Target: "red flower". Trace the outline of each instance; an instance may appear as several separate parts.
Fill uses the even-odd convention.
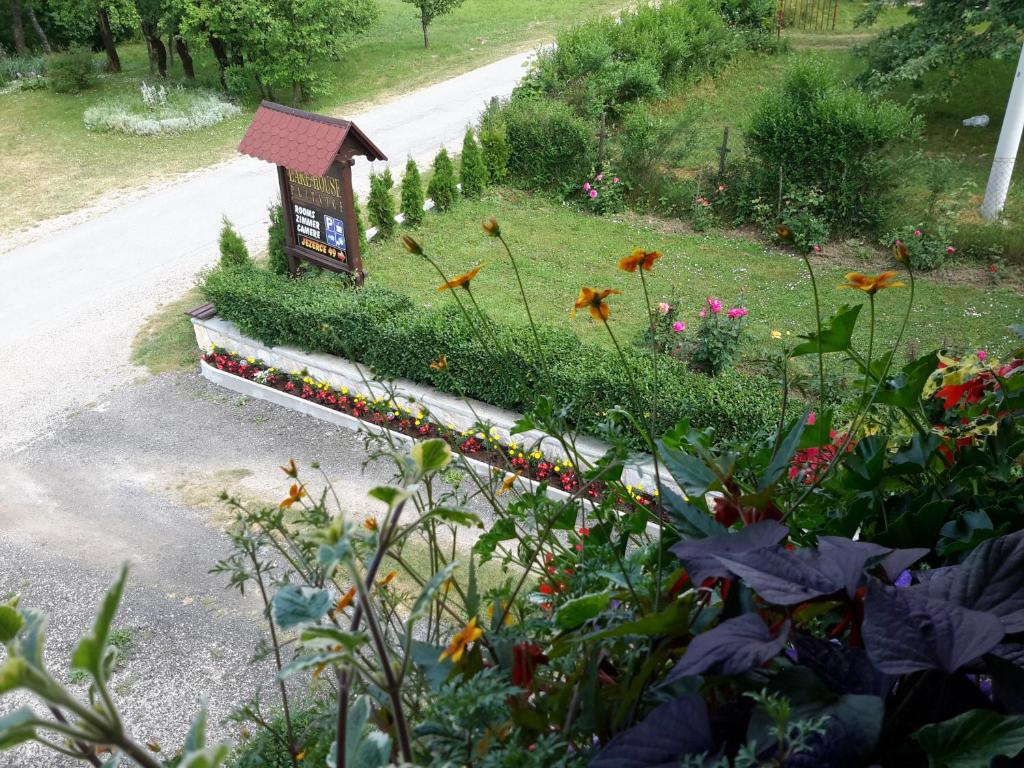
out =
[[[511,682],[518,687],[528,690],[532,690],[534,681],[534,673],[537,666],[548,663],[548,658],[536,644],[523,642],[513,647],[514,661]]]

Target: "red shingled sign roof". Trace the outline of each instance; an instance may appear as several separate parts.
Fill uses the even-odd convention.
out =
[[[264,101],[257,110],[251,124],[238,148],[239,152],[269,162],[315,176],[324,176],[331,164],[344,148],[347,155],[365,155],[369,160],[387,159],[375,145],[350,121],[326,117]]]

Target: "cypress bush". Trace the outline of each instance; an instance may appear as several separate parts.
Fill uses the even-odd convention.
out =
[[[486,169],[489,181],[493,184],[500,184],[506,180],[511,152],[508,141],[507,130],[503,122],[495,122],[495,124],[480,127],[479,135],[483,162]]]
[[[482,194],[487,182],[487,169],[484,163],[479,144],[477,142],[472,129],[467,129],[464,138],[460,163],[460,177],[463,195],[468,198],[478,199]]]
[[[390,238],[394,233],[396,227],[395,214],[395,206],[391,191],[394,185],[394,181],[389,168],[381,174],[370,174],[370,193],[367,206],[370,223],[377,228],[377,239],[384,240]]]
[[[365,220],[359,198],[357,194],[353,192],[353,210],[359,232],[359,238],[360,250],[365,253],[368,248],[369,244],[366,232],[366,227]]]
[[[287,256],[285,252],[286,240],[283,207],[279,204],[271,204],[268,210],[270,222],[268,229],[268,267],[273,273],[281,275],[288,274],[289,268]]]
[[[228,219],[224,218],[219,240],[220,260],[221,265],[246,265],[251,263],[250,256],[245,242],[235,230]]]
[[[583,183],[589,176],[596,160],[596,128],[575,114],[566,103],[545,98],[525,97],[511,100],[504,111],[505,122],[510,153],[509,174],[516,183],[528,189],[561,189]]]
[[[225,266],[208,273],[202,289],[222,317],[235,323],[244,333],[269,345],[292,345],[308,351],[340,355],[373,367],[382,376],[404,378],[466,395],[497,406],[523,412],[531,410],[545,389],[531,332],[521,325],[494,323],[495,347],[485,350],[456,307],[445,301],[423,310],[408,298],[371,284],[354,290],[333,276],[310,274],[292,281],[251,266]],[[585,432],[599,433],[606,414],[617,405],[650,412],[653,389],[649,353],[635,349],[624,349],[626,359],[639,380],[636,392],[615,351],[579,340],[572,332],[542,326],[539,333],[556,391],[564,395],[572,425]],[[658,372],[658,431],[664,431],[685,417],[696,428],[714,427],[721,436],[751,435],[771,426],[777,417],[780,400],[778,388],[769,378],[729,371],[713,379],[691,371],[678,362],[665,357]],[[444,371],[434,371],[429,364],[443,353],[450,363]]]
[[[404,216],[404,223],[410,227],[415,227],[422,223],[424,216],[424,209],[425,199],[420,172],[415,161],[410,157],[407,161],[401,187],[401,211]]]
[[[446,149],[442,148],[435,157],[433,164],[433,174],[427,189],[427,195],[433,200],[435,208],[438,212],[445,212],[453,206],[458,194],[458,188],[456,183],[454,166]]]

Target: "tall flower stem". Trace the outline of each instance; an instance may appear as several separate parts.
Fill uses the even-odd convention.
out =
[[[500,233],[496,236],[506,250],[513,268],[528,319],[537,349],[538,357],[545,377],[549,386],[551,386],[551,382],[546,359],[535,321],[534,321],[523,283],[517,263],[508,244]]]
[[[822,324],[819,292],[814,271],[808,255],[805,251],[802,257],[807,268],[811,283],[815,309],[816,332],[819,345],[818,358],[819,387],[818,394],[818,413],[822,415],[824,408],[825,379],[824,370],[824,359],[823,354],[820,349],[822,330]]]

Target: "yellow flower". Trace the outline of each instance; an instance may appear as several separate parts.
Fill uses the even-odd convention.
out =
[[[306,491],[303,485],[293,484],[290,489],[289,496],[280,503],[280,508],[284,509],[288,509],[298,501],[307,495]]]
[[[439,292],[458,287],[463,287],[468,290],[471,281],[475,278],[484,264],[480,264],[467,272],[448,281],[437,289]]]
[[[496,218],[493,216],[483,222],[482,225],[483,229],[488,236],[493,237],[500,237],[500,228]]]
[[[780,331],[776,330],[772,330],[770,334],[771,338],[777,340],[782,338],[782,334]]]
[[[439,661],[443,661],[450,657],[454,663],[458,663],[461,659],[469,645],[480,638],[483,634],[483,630],[477,627],[477,620],[474,616],[463,629],[454,636],[448,646],[439,657]]]
[[[606,321],[610,314],[610,309],[604,300],[610,295],[622,293],[614,289],[607,289],[600,291],[587,287],[582,287],[573,309],[570,314],[574,318],[578,309],[587,308],[594,319],[600,321]]]
[[[620,270],[631,272],[635,272],[638,267],[643,270],[649,271],[653,266],[654,262],[662,256],[661,252],[655,251],[648,252],[641,249],[635,249],[631,255],[623,258],[617,263]]]
[[[839,289],[848,288],[860,290],[872,296],[879,291],[887,288],[904,287],[905,283],[899,280],[892,280],[898,273],[894,271],[887,271],[877,275],[873,276],[855,272],[848,273],[845,277],[847,282],[838,286]]]
[[[493,621],[495,609],[495,605],[500,610],[504,612],[504,623],[507,627],[513,624],[513,618],[510,610],[506,612],[504,602],[500,600],[497,600],[489,604],[487,611],[488,618]]]

